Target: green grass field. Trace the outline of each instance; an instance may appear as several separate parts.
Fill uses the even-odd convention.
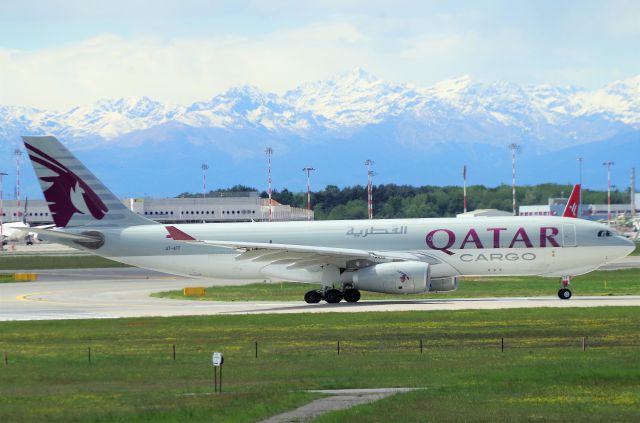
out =
[[[226,316],[66,321],[0,322],[0,351],[7,351],[9,364],[0,368],[0,422],[63,421],[183,422],[188,421],[251,422],[294,408],[319,396],[303,392],[308,389],[397,387],[419,387],[423,390],[397,395],[383,401],[320,417],[319,422],[536,421],[640,421],[640,314],[635,307],[575,309],[525,309],[521,310]],[[223,394],[212,395],[211,351],[225,353]],[[586,352],[581,349],[582,336],[588,336]],[[505,352],[500,350],[500,338],[505,337]],[[424,340],[424,353],[419,352],[419,338]],[[172,357],[172,344],[177,346],[176,362]],[[259,357],[255,357],[255,341],[259,341]],[[92,360],[89,364],[87,348],[91,346]],[[337,355],[337,340],[342,347]]]
[[[37,255],[14,256],[8,255],[0,256],[0,270],[12,270],[19,269],[26,270],[49,269],[95,268],[120,267],[128,267],[126,265],[97,256],[89,255]]]
[[[391,299],[450,298],[464,298],[506,296],[555,296],[559,287],[559,280],[555,278],[529,277],[485,277],[481,278],[464,278],[460,281],[458,290],[447,293],[408,295],[393,295],[362,292],[362,300]],[[320,286],[300,283],[258,283],[245,286],[220,286],[207,288],[205,296],[199,297],[185,297],[181,291],[171,291],[161,292],[153,295],[158,297],[180,299],[223,301],[274,301],[283,300],[300,301],[306,291]],[[572,289],[575,295],[640,295],[640,269],[627,269],[629,270],[606,271],[593,272],[589,274],[574,278],[572,282]],[[193,286],[202,285],[202,281],[194,281]]]

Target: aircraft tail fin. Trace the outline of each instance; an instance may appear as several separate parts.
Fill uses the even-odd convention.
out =
[[[578,218],[579,216],[579,209],[581,193],[581,185],[579,184],[574,185],[574,186],[569,199],[566,205],[562,215],[563,217]]]
[[[61,227],[96,226],[113,227],[140,225],[157,223],[141,216],[131,211],[88,170],[57,138],[50,136],[26,136],[22,138],[56,226]]]

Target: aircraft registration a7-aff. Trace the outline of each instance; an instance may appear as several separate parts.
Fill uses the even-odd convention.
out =
[[[571,276],[587,273],[606,263],[628,255],[634,248],[633,242],[615,234],[602,224],[566,217],[510,217],[409,219],[342,221],[262,222],[164,225],[147,219],[131,211],[53,136],[29,137],[23,140],[53,217],[56,229],[34,229],[42,238],[76,247],[91,253],[131,265],[178,275],[203,278],[247,279],[264,278],[303,282],[321,285],[304,294],[307,303],[359,301],[361,290],[395,294],[410,294],[456,290],[459,276],[486,276],[536,275],[563,278],[559,297],[566,300],[572,296],[568,286]],[[575,215],[577,185],[565,215]]]

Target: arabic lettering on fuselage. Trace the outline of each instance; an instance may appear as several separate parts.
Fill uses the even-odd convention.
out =
[[[349,227],[345,235],[356,237],[365,237],[373,235],[402,235],[407,234],[407,226],[395,226],[388,228],[384,228],[371,226],[367,228],[357,230],[353,227]]]
[[[486,247],[487,242],[485,234],[485,243],[475,228],[470,228],[460,242],[458,240],[455,232],[449,229],[441,228],[433,230],[427,233],[425,240],[427,245],[431,249],[441,251],[449,255],[454,255],[453,249],[466,249],[473,248],[477,249],[494,248],[534,248],[534,244],[530,235],[524,227],[520,227],[514,232],[504,227],[491,227],[481,231],[481,233],[489,233],[490,240]],[[536,242],[536,246],[541,248],[552,247],[561,247],[556,238],[559,233],[559,228],[550,226],[548,227],[538,227],[536,236],[533,238]],[[508,245],[500,243],[504,240],[510,240]]]

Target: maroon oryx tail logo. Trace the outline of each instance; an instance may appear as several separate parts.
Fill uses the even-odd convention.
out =
[[[31,145],[24,143],[29,151],[29,156],[32,161],[39,164],[56,174],[49,176],[39,176],[40,180],[51,185],[42,191],[49,205],[55,225],[59,227],[65,227],[71,219],[75,213],[85,214],[91,214],[94,218],[99,220],[103,219],[108,210],[106,206],[94,191],[74,173],[54,158]]]
[[[398,271],[399,275],[400,273],[399,281],[402,283],[404,283],[410,280],[411,278],[409,275],[401,271]]]

